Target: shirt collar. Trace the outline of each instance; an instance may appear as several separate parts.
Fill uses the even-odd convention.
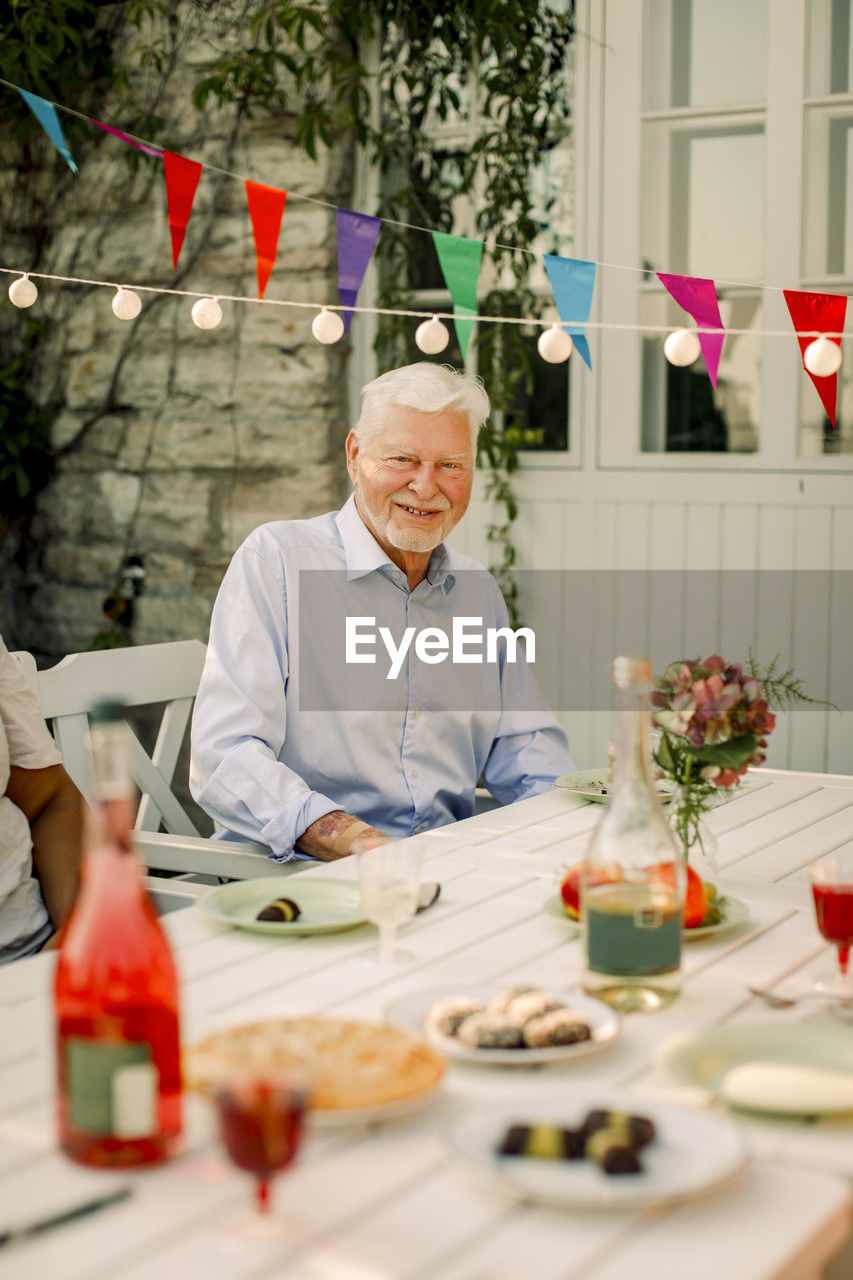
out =
[[[348,582],[373,572],[389,568],[396,574],[400,572],[367,528],[361,517],[353,493],[335,517],[335,521],[345,557]],[[450,570],[450,557],[444,543],[440,543],[431,553],[426,580],[431,585],[443,586],[447,593],[452,589],[456,578]]]

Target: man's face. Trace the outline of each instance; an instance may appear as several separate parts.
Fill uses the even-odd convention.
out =
[[[357,505],[362,518],[385,551],[391,548],[410,553],[428,553],[446,537],[468,509],[475,467],[466,415],[452,410],[429,414],[409,407],[393,406],[385,426],[362,446],[351,431],[346,442],[348,471],[355,488]]]

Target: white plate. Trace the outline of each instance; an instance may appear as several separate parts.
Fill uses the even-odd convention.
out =
[[[848,1027],[826,1023],[796,1024],[769,1022],[723,1026],[677,1036],[662,1043],[656,1054],[657,1063],[678,1082],[697,1085],[740,1109],[791,1115],[833,1114],[850,1111],[849,1083],[853,1073],[853,1035]],[[742,1093],[739,1101],[732,1095],[735,1069],[752,1066],[750,1086],[758,1081],[758,1071],[764,1072],[765,1083],[748,1102]],[[838,1087],[834,1095],[824,1071],[838,1075]]]
[[[487,1004],[492,997],[513,984],[508,982],[503,984],[478,985],[474,984],[456,988],[441,987],[423,990],[397,1000],[387,1007],[384,1016],[389,1023],[423,1036],[436,1048],[452,1059],[476,1064],[526,1067],[566,1061],[601,1049],[619,1033],[620,1018],[608,1005],[578,991],[554,991],[549,993],[580,1014],[590,1027],[591,1039],[573,1044],[540,1048],[498,1049],[469,1048],[454,1037],[439,1035],[426,1026],[427,1015],[434,1004],[445,998],[455,996],[469,996]]]
[[[470,1171],[511,1195],[555,1205],[596,1208],[632,1208],[655,1202],[671,1202],[693,1197],[725,1183],[745,1167],[748,1154],[744,1139],[731,1120],[714,1114],[598,1090],[571,1091],[562,1103],[540,1101],[532,1094],[511,1103],[467,1113],[447,1133],[451,1149]],[[497,1155],[496,1150],[509,1124],[553,1123],[572,1128],[578,1127],[590,1109],[600,1108],[646,1116],[655,1124],[656,1138],[640,1153],[641,1173],[609,1176],[587,1159],[567,1161]]]
[[[306,1118],[312,1126],[319,1128],[338,1128],[361,1124],[365,1125],[402,1119],[435,1101],[441,1090],[443,1079],[439,1079],[433,1086],[414,1095],[367,1107],[355,1108],[310,1108],[306,1113]]]
[[[688,941],[725,932],[745,922],[749,917],[749,909],[744,902],[725,894],[720,900],[723,917],[718,923],[682,930],[682,941]],[[560,894],[549,896],[544,903],[544,910],[549,914],[565,921],[567,925],[572,926],[577,930],[578,924],[565,912]]]
[[[599,768],[560,776],[555,781],[554,786],[566,790],[588,801],[599,803],[606,803],[612,786],[610,767],[604,766]],[[654,784],[662,804],[670,803],[675,784],[665,779],[657,779]]]
[[[354,881],[303,877],[298,875],[291,877],[274,877],[232,882],[214,889],[198,901],[200,908],[220,923],[254,932],[285,937],[338,931],[353,928],[365,922],[358,886]],[[276,899],[288,897],[300,907],[301,914],[294,922],[260,921],[256,919],[258,912]]]

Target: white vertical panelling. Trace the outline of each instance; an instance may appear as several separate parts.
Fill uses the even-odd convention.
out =
[[[687,570],[685,586],[682,651],[685,657],[704,657],[720,649],[719,623],[719,602],[721,587],[721,536],[723,512],[719,505],[706,503],[686,506],[685,511],[685,563]]]
[[[686,576],[684,572],[685,528],[686,510],[682,503],[660,503],[649,507],[649,565],[647,651],[652,660],[655,671],[662,671],[668,663],[684,656],[684,627]]]
[[[537,679],[551,706],[561,709],[571,705],[564,695],[562,653],[564,645],[574,650],[575,636],[566,634],[571,623],[567,616],[565,596],[566,579],[560,568],[564,538],[564,506],[556,502],[539,502],[516,522],[515,544],[521,571],[517,579],[520,588],[519,611],[523,625],[531,627],[536,635],[536,659],[534,670]],[[528,517],[535,512],[535,522]]]
[[[851,666],[851,637],[853,633],[853,617],[851,613],[851,594],[846,581],[842,579],[833,583],[827,643],[831,690],[850,688],[850,680],[843,675]],[[832,713],[828,720],[827,770],[834,772],[853,772],[853,712],[848,701],[846,706],[842,705],[842,714]],[[832,569],[853,575],[853,510],[836,508],[832,511]]]
[[[794,626],[792,656],[794,668],[804,682],[806,691],[811,697],[826,698],[828,675],[828,637],[830,610],[830,587],[829,570],[832,540],[832,516],[830,510],[815,508],[802,508],[797,513],[796,543],[794,553]],[[836,714],[820,709],[795,711],[791,713],[792,730],[787,768],[807,770],[826,770],[826,739],[829,717]]]
[[[778,654],[784,666],[789,666],[794,624],[794,596],[792,567],[795,559],[795,540],[796,510],[788,505],[759,508],[758,551],[758,579],[756,597],[755,635],[751,642],[752,652],[764,667]],[[789,757],[790,729],[790,714],[777,712],[776,726],[768,741],[767,764],[774,767],[784,767]]]

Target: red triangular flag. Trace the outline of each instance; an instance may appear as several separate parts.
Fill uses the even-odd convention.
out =
[[[176,268],[192,208],[194,198],[202,170],[201,164],[164,149],[163,154],[167,195],[168,217],[172,247],[173,269]]]
[[[276,258],[278,240],[288,192],[246,180],[245,185],[249,212],[252,224],[256,252],[259,299],[263,298]]]
[[[836,425],[837,373],[823,377],[812,374],[805,366],[805,350],[815,340],[810,331],[825,332],[829,339],[841,346],[841,338],[829,335],[842,333],[844,326],[847,300],[847,296],[788,290],[783,290],[788,309],[796,332],[803,360],[803,365],[817,390],[833,429]],[[800,336],[803,331],[808,336]]]

